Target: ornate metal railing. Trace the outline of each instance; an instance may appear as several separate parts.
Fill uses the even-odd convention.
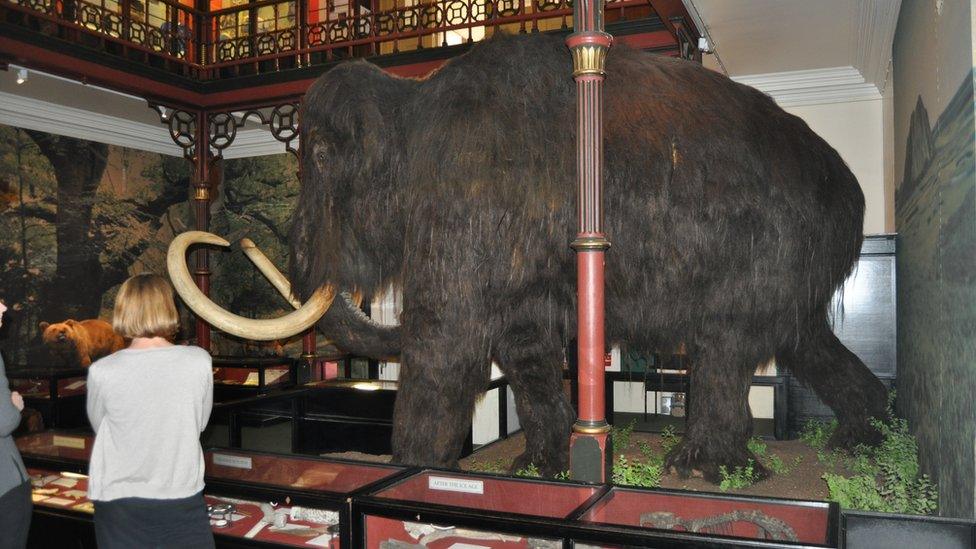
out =
[[[264,0],[211,12],[201,12],[172,0],[159,0],[151,10],[140,0],[0,0],[0,11],[8,11],[7,21],[21,22],[37,31],[130,57],[141,55],[162,67],[202,79],[210,79],[278,70],[327,61],[335,58],[393,53],[477,41],[500,29],[513,33],[566,28],[572,25],[572,0],[445,0],[402,5],[416,0],[396,0],[394,8],[369,12],[351,3],[338,15],[333,9],[309,10],[309,0]],[[606,5],[607,21],[646,18],[652,13],[647,0],[608,0]],[[260,22],[259,10],[283,7],[288,7],[288,15]]]
[[[136,53],[151,57],[159,64],[184,73],[196,73],[199,68],[199,35],[196,31],[206,22],[206,15],[194,9],[169,0],[156,1],[156,9],[150,10],[147,4],[139,0],[0,0],[0,14],[6,12],[6,22],[20,23],[43,34],[55,36],[86,46],[98,48],[130,57]]]

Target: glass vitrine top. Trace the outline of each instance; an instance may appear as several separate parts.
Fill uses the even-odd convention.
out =
[[[21,454],[26,457],[32,456],[40,458],[58,458],[85,461],[89,460],[94,439],[94,435],[67,431],[45,431],[31,434],[16,438],[16,444]]]
[[[830,544],[831,508],[829,503],[738,497],[724,497],[719,495],[624,489],[615,487],[599,500],[580,520],[586,522],[609,525],[618,525],[722,535],[735,537],[797,542],[809,544]]]
[[[390,465],[355,463],[285,455],[264,454],[228,449],[213,449],[205,452],[206,474],[209,479],[230,480],[283,487],[313,490],[322,490],[337,493],[349,493],[367,485],[401,472],[404,468]]]
[[[306,385],[307,387],[318,388],[332,388],[347,389],[366,392],[381,391],[396,391],[398,387],[398,383],[394,381],[384,380],[352,379],[331,379],[321,381],[313,382]]]
[[[555,518],[565,518],[594,495],[600,487],[563,483],[504,478],[436,471],[423,471],[371,495],[379,498],[463,507],[482,510]]]

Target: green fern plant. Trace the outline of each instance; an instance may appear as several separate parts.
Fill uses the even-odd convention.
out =
[[[765,456],[767,452],[768,447],[766,443],[759,437],[753,437],[748,440],[747,445],[748,450],[754,454],[758,456]]]
[[[629,448],[631,441],[631,436],[636,424],[636,419],[632,420],[626,425],[622,427],[611,427],[611,441],[614,455],[618,454]]]
[[[925,474],[919,472],[917,440],[909,432],[907,420],[894,416],[893,407],[894,392],[889,398],[888,421],[874,419],[871,423],[882,435],[882,443],[877,447],[858,446],[844,464],[855,474],[849,477],[830,473],[822,475],[829,488],[829,497],[845,508],[875,511],[915,514],[930,514],[936,512],[938,505],[938,489]]]
[[[667,425],[661,433],[662,445],[662,449],[665,454],[668,453],[681,442],[681,437],[676,432],[673,426]]]
[[[754,461],[749,459],[746,466],[737,466],[730,472],[725,465],[720,466],[720,475],[722,479],[719,487],[722,492],[732,489],[740,489],[752,485],[755,481]]]
[[[808,420],[803,426],[800,433],[800,439],[816,449],[824,449],[827,442],[836,430],[838,424],[836,418],[830,421]]]
[[[514,476],[521,477],[539,478],[541,475],[537,467],[532,462],[524,468],[514,471]]]
[[[631,462],[622,453],[614,464],[612,477],[613,483],[618,485],[648,487],[656,487],[660,485],[663,467],[649,460],[645,461],[637,460]]]

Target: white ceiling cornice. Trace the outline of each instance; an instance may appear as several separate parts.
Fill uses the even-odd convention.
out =
[[[224,159],[242,158],[285,153],[286,151],[284,143],[275,140],[269,131],[257,129],[250,130],[239,130],[236,135],[233,144],[224,151],[223,155]],[[293,144],[297,147],[297,137]]]
[[[733,77],[735,81],[755,88],[769,95],[782,107],[872,100],[881,99],[881,94],[874,84],[866,82],[860,71],[852,66],[840,67],[761,74]]]
[[[166,128],[161,125],[151,125],[57,104],[5,92],[0,92],[0,124],[115,145],[174,156],[182,156],[182,150],[172,141]]]
[[[0,91],[0,124],[98,142],[139,150],[180,157],[183,151],[171,139],[167,127],[160,124],[149,124],[66,106]],[[227,159],[285,153],[284,144],[275,140],[269,131],[258,129],[238,130],[233,144],[225,150],[223,156]]]
[[[883,94],[887,79],[887,73],[892,54],[892,45],[902,0],[858,0],[852,4],[852,65],[861,71],[867,82],[875,83]]]

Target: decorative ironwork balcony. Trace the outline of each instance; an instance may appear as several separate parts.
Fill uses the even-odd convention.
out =
[[[411,4],[415,0],[390,0],[391,8],[372,10],[351,3],[338,12],[331,0],[324,9],[310,9],[308,0],[265,0],[213,11],[201,11],[173,0],[153,0],[151,7],[140,0],[0,0],[0,13],[4,21],[74,43],[149,64],[196,79],[209,80],[306,66],[341,58],[389,54],[477,41],[497,32],[529,32],[569,28],[572,24],[572,0],[449,0]],[[607,0],[606,21],[646,19],[653,14],[647,0]],[[273,19],[261,21],[260,13],[274,13]]]

